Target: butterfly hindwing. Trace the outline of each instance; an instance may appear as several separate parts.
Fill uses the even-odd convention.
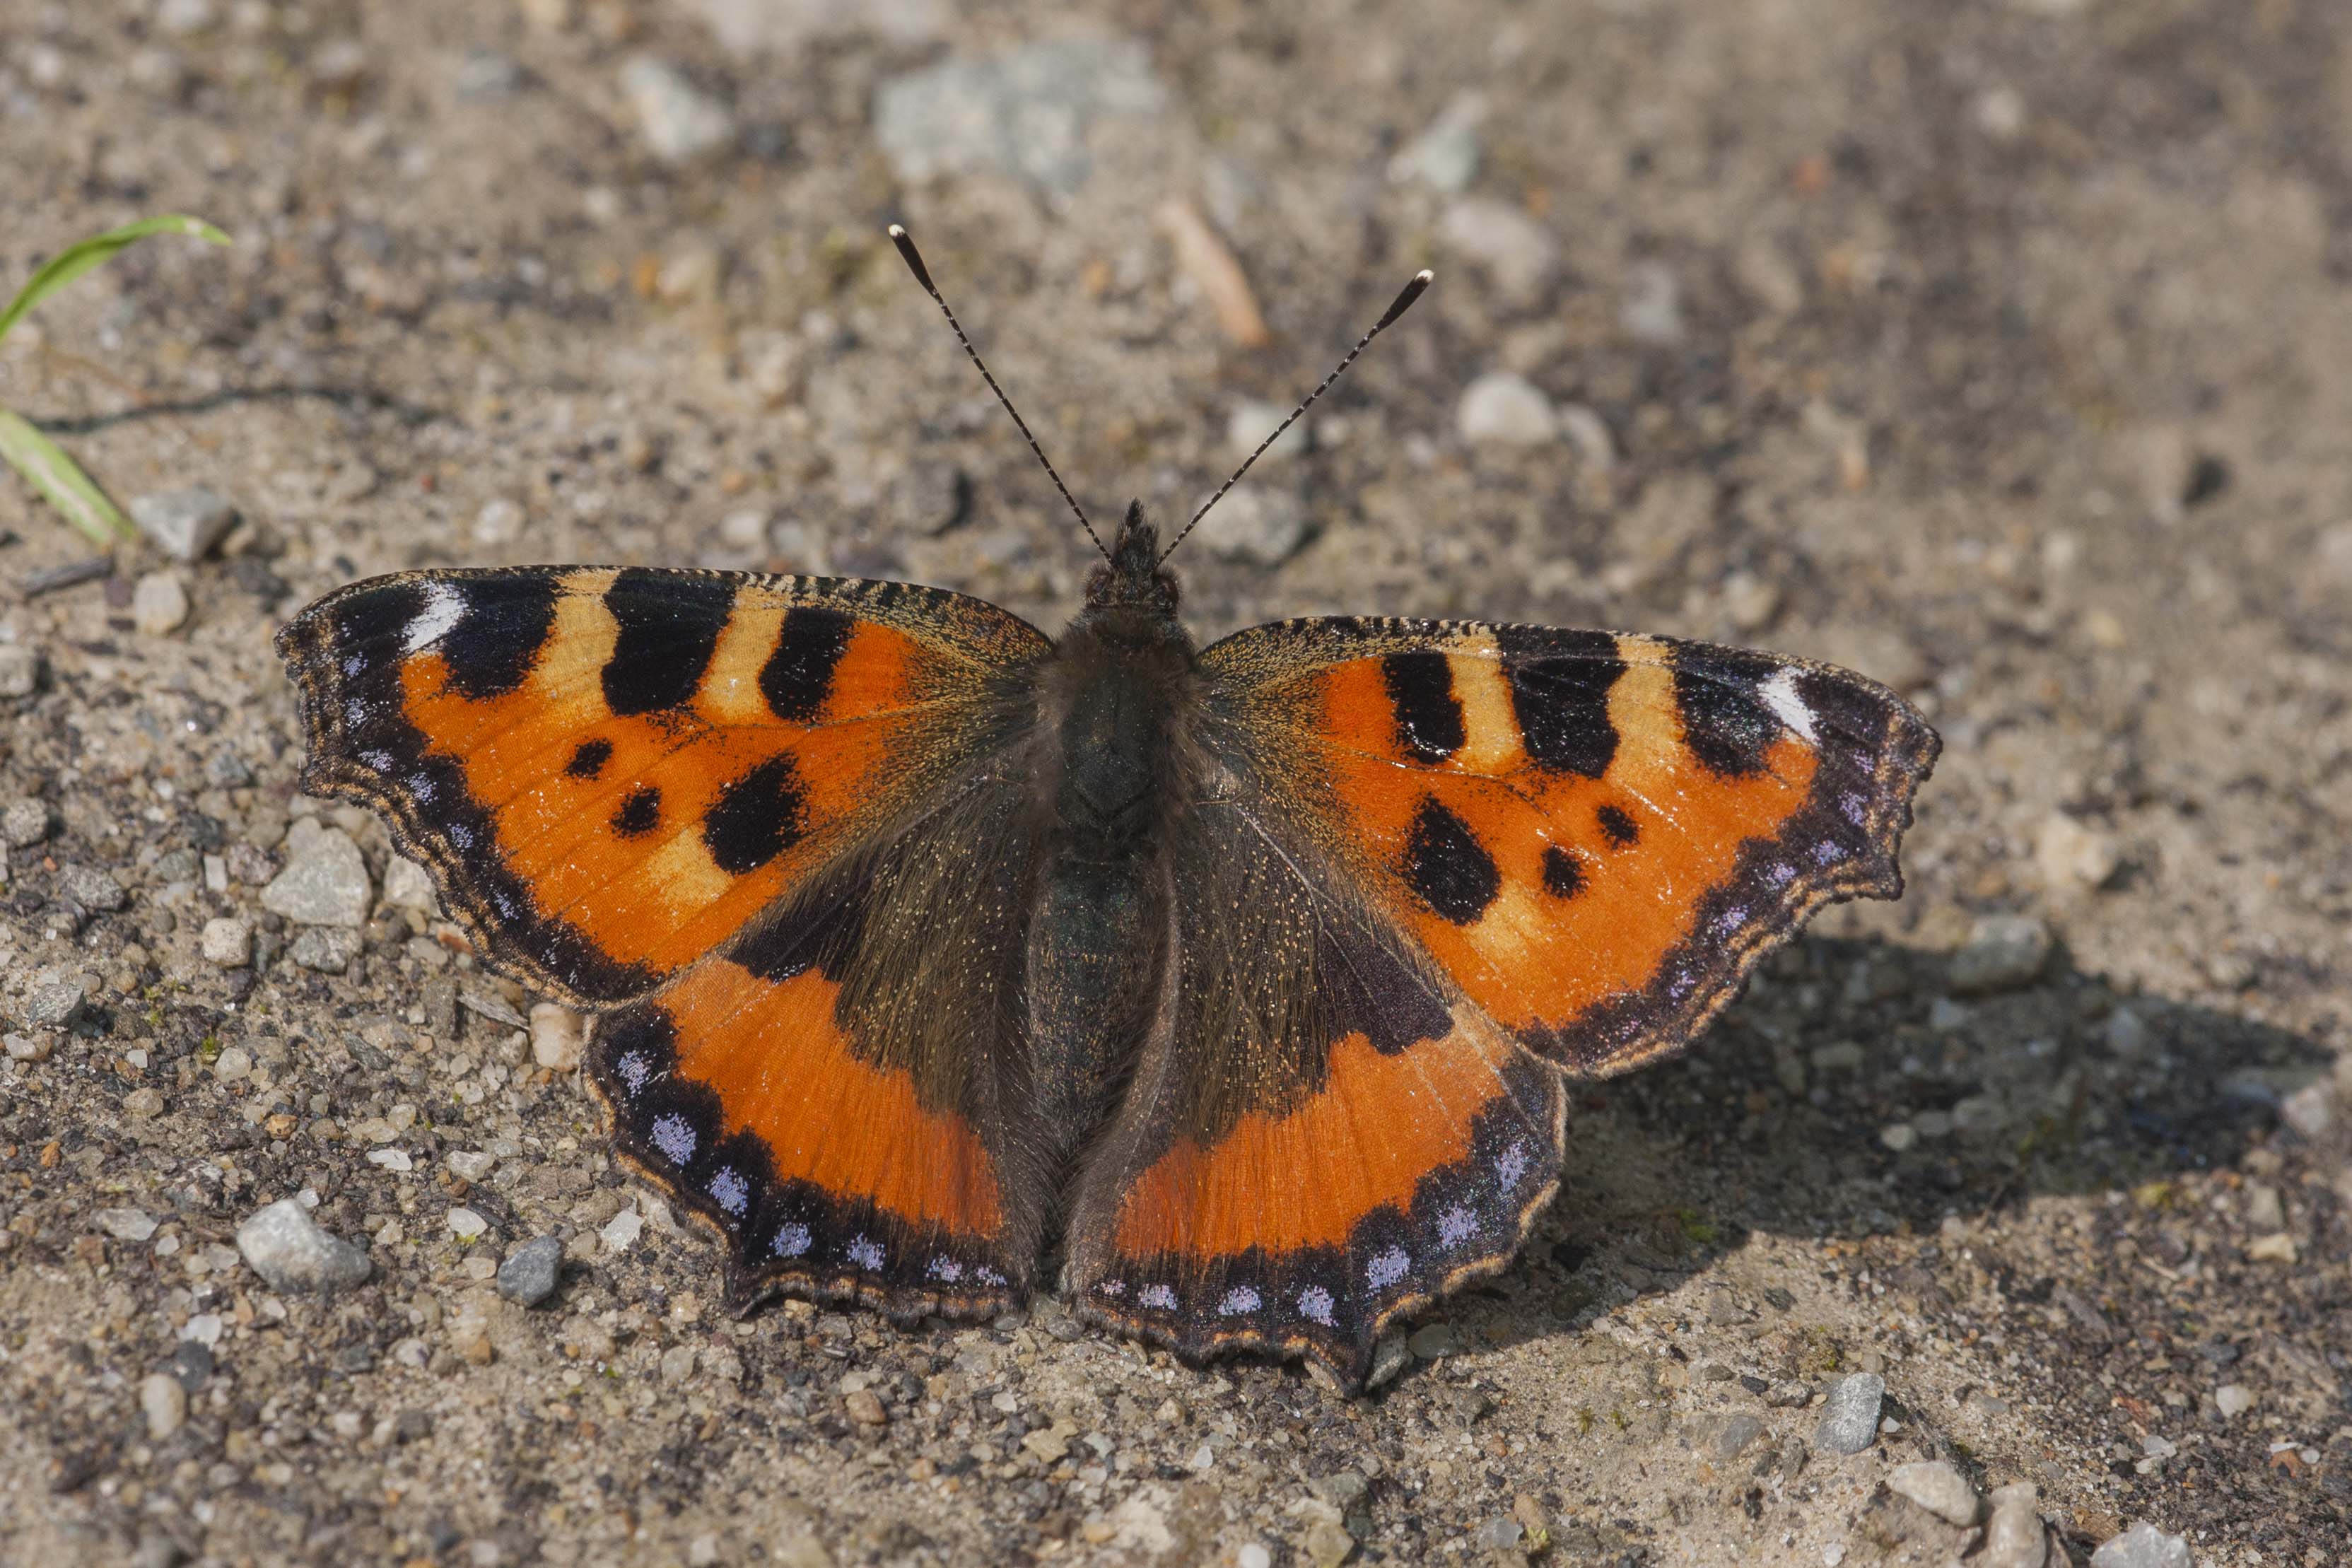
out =
[[[740,1308],[779,1288],[822,1299],[858,1300],[897,1315],[981,1316],[1017,1303],[1028,1286],[1044,1218],[1040,1173],[1024,1164],[1025,1084],[1009,1034],[1022,944],[1023,897],[1034,857],[1034,823],[1017,786],[982,777],[903,833],[833,869],[730,942],[604,1022],[590,1060],[593,1079],[614,1110],[617,1142],[635,1165],[719,1232],[727,1253],[728,1296]]]
[[[1325,873],[1311,848],[1269,838],[1256,803],[1235,798],[1190,813],[1175,835],[1167,1000],[1112,1128],[1082,1175],[1070,1223],[1070,1285],[1081,1313],[1195,1355],[1238,1348],[1312,1355],[1360,1380],[1381,1324],[1509,1258],[1556,1182],[1565,1108],[1558,1071],[1515,1045]]]
[[[310,606],[279,634],[278,647],[297,680],[310,747],[303,788],[370,805],[385,815],[400,847],[432,870],[446,904],[489,961],[567,1000],[592,1006],[639,995],[716,948],[814,872],[1003,745],[1019,722],[1021,679],[1051,645],[1019,619],[964,596],[898,584],[636,568],[522,568],[410,573],[354,584]]]
[[[1895,847],[1937,747],[1932,730],[1893,693],[1853,673],[1791,658],[1657,637],[1462,623],[1323,619],[1281,623],[1241,633],[1206,650],[1213,734],[1220,734],[1292,832],[1322,847],[1427,953],[1461,994],[1528,1047],[1578,1075],[1619,1072],[1685,1042],[1732,994],[1757,961],[1828,900],[1900,894]]]

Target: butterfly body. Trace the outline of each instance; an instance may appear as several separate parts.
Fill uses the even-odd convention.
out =
[[[1681,1046],[1722,1006],[1757,960],[1829,900],[1899,892],[1894,852],[1937,742],[1901,700],[1857,676],[1793,659],[1646,637],[1475,623],[1349,618],[1278,622],[1195,647],[1150,525],[1135,508],[1059,640],[973,598],[895,584],[593,567],[417,572],[349,585],[305,610],[279,635],[310,741],[304,788],[377,807],[489,964],[600,1016],[588,1065],[627,1157],[723,1237],[730,1299],[743,1308],[777,1290],[867,1303],[898,1317],[987,1315],[1055,1284],[1082,1318],[1197,1355],[1234,1347],[1314,1356],[1356,1379],[1383,1324],[1510,1258],[1559,1180],[1570,1078],[1614,1073]]]

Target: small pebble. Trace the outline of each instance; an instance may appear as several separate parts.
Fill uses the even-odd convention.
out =
[[[320,973],[344,973],[360,951],[361,940],[358,931],[323,927],[311,927],[300,931],[288,949],[288,957],[299,967]]]
[[[521,534],[525,519],[523,509],[511,499],[498,497],[486,501],[476,514],[471,530],[475,542],[488,546],[502,546],[514,542]]]
[[[1236,1568],[1273,1568],[1273,1557],[1269,1549],[1260,1542],[1251,1542],[1244,1544],[1237,1552],[1235,1559]]]
[[[262,906],[298,925],[357,929],[364,924],[372,901],[372,889],[364,859],[353,840],[340,828],[321,826],[314,818],[300,818],[290,826],[285,841],[286,864],[261,891]]]
[[[47,837],[50,830],[51,818],[47,806],[39,800],[21,798],[10,802],[5,808],[0,808],[0,837],[12,847],[24,848],[37,845]]]
[[[2019,1482],[1999,1488],[1990,1494],[1991,1514],[1987,1526],[1981,1568],[2044,1568],[2047,1555],[2046,1533],[2039,1510],[2038,1489],[2032,1483]]]
[[[1558,274],[1560,247],[1550,231],[1519,207],[1490,197],[1472,196],[1453,203],[1440,220],[1439,237],[1445,246],[1483,269],[1503,303],[1524,307],[1536,303]]]
[[[81,1015],[85,997],[83,987],[77,979],[52,978],[36,983],[27,993],[24,1005],[24,1016],[26,1022],[37,1028],[64,1029],[70,1026]]]
[[[66,867],[59,874],[57,889],[61,894],[87,910],[103,912],[120,911],[127,902],[127,893],[112,874],[102,869],[77,865]]]
[[[2106,1542],[2091,1555],[2091,1568],[2194,1568],[2191,1550],[2183,1537],[2166,1533],[2148,1521],[2139,1521],[2128,1531]]]
[[[844,1401],[845,1412],[852,1420],[862,1426],[879,1427],[887,1424],[887,1415],[877,1395],[869,1390],[861,1388],[846,1394]]]
[[[95,1217],[100,1228],[118,1239],[133,1243],[143,1243],[154,1235],[158,1227],[156,1220],[142,1210],[126,1207],[100,1210]]]
[[[224,1083],[234,1083],[248,1079],[254,1068],[254,1061],[249,1052],[239,1047],[231,1046],[221,1050],[212,1064],[212,1071],[216,1079]]]
[[[437,908],[436,896],[429,875],[420,864],[404,857],[394,856],[387,862],[383,878],[383,901],[391,907],[414,910],[430,916]]]
[[[1151,71],[1150,49],[1141,39],[1100,33],[1079,33],[1012,45],[976,58],[952,57],[884,79],[872,95],[871,137],[902,184],[923,184],[945,175],[983,174],[1019,180],[1055,207],[1066,205],[1090,180],[1096,162],[1089,145],[1097,132],[1123,121],[1130,135],[1148,134],[1166,112],[1171,94]]]
[[[250,963],[253,952],[254,931],[249,922],[232,917],[220,917],[206,921],[200,938],[200,953],[206,962],[223,968],[241,968]]]
[[[1670,346],[1680,342],[1685,335],[1679,280],[1665,264],[1654,261],[1636,264],[1628,272],[1626,291],[1620,310],[1620,325],[1633,340],[1654,346]]]
[[[1532,446],[1554,441],[1559,435],[1558,418],[1547,395],[1523,377],[1504,370],[1481,374],[1464,391],[1457,409],[1456,425],[1463,439],[1475,445]]]
[[[365,1252],[320,1228],[299,1201],[289,1198],[271,1204],[248,1217],[236,1230],[236,1247],[250,1267],[275,1289],[331,1293],[347,1289],[367,1279],[373,1268]]]
[[[131,500],[128,511],[134,524],[171,560],[192,564],[210,553],[234,525],[237,512],[226,499],[205,488],[191,487],[142,495]]]
[[[1953,1466],[1942,1459],[1910,1463],[1896,1467],[1886,1478],[1889,1489],[1951,1523],[1965,1528],[1975,1524],[1982,1503],[1975,1490]]]
[[[2289,1129],[2306,1140],[2316,1141],[2326,1135],[2336,1124],[2336,1093],[2326,1081],[2315,1081],[2283,1096],[2278,1106],[2279,1118]]]
[[[2058,894],[2102,889],[2113,880],[2121,868],[2121,852],[2113,835],[2088,826],[2063,813],[2053,813],[2036,830],[2034,847],[2035,865],[2045,888]]]
[[[1450,1323],[1441,1321],[1425,1324],[1412,1332],[1408,1341],[1408,1346],[1413,1355],[1422,1360],[1437,1360],[1456,1353],[1460,1347],[1455,1331]]]
[[[1308,535],[1308,517],[1303,502],[1288,489],[1246,484],[1227,495],[1202,521],[1194,538],[1221,560],[1264,568],[1277,565],[1297,552]]]
[[[1764,1423],[1755,1415],[1743,1413],[1726,1417],[1716,1432],[1711,1446],[1717,1458],[1727,1461],[1735,1458],[1763,1435]]]
[[[2251,1389],[2242,1384],[2231,1383],[2217,1386],[2213,1396],[2216,1406],[2224,1417],[2232,1418],[2252,1408],[2256,1404],[2256,1396]]]
[[[148,1374],[140,1384],[139,1401],[150,1438],[159,1443],[170,1438],[184,1424],[187,1414],[188,1393],[180,1382],[165,1373],[158,1372]]]
[[[163,637],[179,630],[188,621],[191,606],[185,589],[175,574],[169,572],[156,572],[141,575],[134,587],[131,604],[132,623],[141,636]]]
[[[739,132],[733,112],[722,102],[696,86],[676,64],[649,56],[632,59],[621,71],[621,86],[634,110],[646,147],[663,163],[677,165],[692,163],[722,152],[733,143]]]
[[[478,1183],[488,1176],[497,1163],[497,1156],[482,1151],[451,1151],[445,1158],[445,1163],[452,1174],[467,1183]]]
[[[534,1062],[552,1071],[568,1072],[577,1069],[584,1053],[587,1024],[583,1016],[556,1004],[541,1002],[531,1006],[528,1024]]]
[[[1393,1332],[1384,1336],[1375,1343],[1365,1382],[1366,1389],[1377,1387],[1395,1378],[1413,1359],[1404,1334]]]
[[[497,1290],[502,1298],[525,1307],[538,1306],[553,1293],[559,1281],[564,1256],[563,1243],[558,1237],[547,1236],[532,1238],[509,1254],[497,1273]]]
[[[1992,916],[1978,919],[1969,941],[1951,957],[1948,972],[1952,989],[1963,994],[1996,993],[2019,989],[2038,979],[2054,947],[2052,931],[2045,921],[2027,916]]]
[[[473,1209],[461,1206],[450,1209],[446,1215],[446,1226],[460,1241],[470,1241],[478,1239],[487,1232],[488,1226],[485,1217]]]
[[[1517,1520],[1506,1515],[1486,1521],[1474,1533],[1475,1543],[1483,1549],[1500,1552],[1517,1547],[1526,1533],[1525,1527]]]
[[[1811,1444],[1815,1448],[1837,1455],[1857,1454],[1870,1447],[1877,1436],[1880,1409],[1885,1388],[1884,1378],[1874,1373],[1854,1373],[1831,1385]]]
[[[11,699],[29,696],[37,689],[46,664],[39,650],[16,644],[0,644],[0,699]]]
[[[1387,172],[1391,181],[1399,184],[1417,183],[1443,195],[1458,195],[1469,187],[1482,157],[1481,129],[1489,109],[1484,96],[1473,89],[1458,93],[1424,129],[1392,157]]]

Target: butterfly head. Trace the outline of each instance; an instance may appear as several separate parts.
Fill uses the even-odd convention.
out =
[[[1160,553],[1156,527],[1146,519],[1140,500],[1130,502],[1104,564],[1095,570],[1087,583],[1086,610],[1096,615],[1173,616],[1180,595],[1174,575],[1160,566]]]

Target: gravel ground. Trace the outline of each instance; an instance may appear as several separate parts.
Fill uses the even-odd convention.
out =
[[[0,1467],[0,1559],[38,1563],[1553,1563],[2333,1564],[2352,1537],[2352,14],[2335,0],[1831,0],[1040,6],[890,0],[854,29],[815,0],[0,3],[0,270],[14,279],[78,235],[156,209],[201,212],[236,235],[230,252],[152,243],[57,300],[0,350],[0,402],[38,419],[143,517],[151,542],[69,586],[35,592],[86,552],[11,479],[0,481],[0,1379],[17,1437]],[[1297,612],[1472,613],[1720,637],[1838,658],[1911,691],[1948,739],[1908,852],[1909,897],[1819,921],[1683,1059],[1580,1093],[1561,1200],[1511,1269],[1425,1316],[1358,1400],[1291,1366],[1189,1367],[1079,1331],[1052,1300],[986,1328],[914,1328],[784,1304],[737,1323],[717,1310],[714,1249],[614,1166],[576,1061],[578,1023],[479,971],[371,818],[296,797],[293,707],[267,637],[294,606],[354,575],[425,563],[589,559],[894,574],[973,590],[1050,625],[1070,609],[1087,550],[878,232],[901,218],[1085,499],[1183,508],[1423,264],[1439,287],[1229,503],[1187,567],[1201,631]]]

